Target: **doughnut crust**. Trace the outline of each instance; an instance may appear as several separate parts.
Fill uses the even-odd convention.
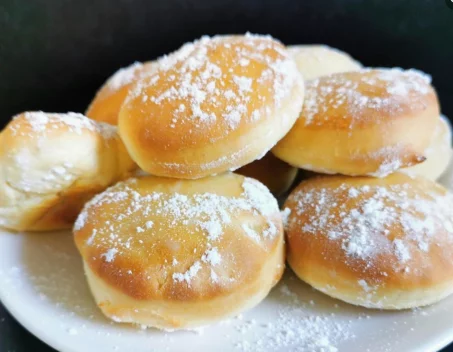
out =
[[[298,69],[305,80],[311,80],[323,76],[343,72],[356,71],[362,68],[362,64],[354,59],[349,55],[341,50],[324,45],[296,45],[288,47],[288,51],[292,56],[296,63]]]
[[[360,71],[334,74],[310,81],[306,83],[306,99],[300,116],[293,128],[276,146],[273,151],[276,156],[294,166],[321,173],[342,174],[354,176],[365,175],[383,177],[401,168],[415,165],[425,160],[426,152],[438,120],[439,108],[436,93],[431,85],[429,77],[415,70],[387,69],[365,69]]]
[[[127,176],[135,167],[117,133],[115,127],[90,120],[84,116],[76,113],[58,114],[39,112],[26,112],[14,117],[0,134],[0,218],[0,226],[17,231],[42,231],[72,228],[75,220],[83,205],[96,194],[120,179]]]
[[[94,120],[108,123],[113,125],[117,125],[120,108],[133,84],[143,77],[152,74],[156,69],[156,63],[152,61],[142,63],[136,62],[129,66],[119,70],[107,80],[97,93],[94,99],[91,103],[86,112],[86,116]]]
[[[275,196],[281,195],[288,191],[295,179],[298,171],[299,170],[275,157],[272,153],[267,153],[263,158],[255,161],[237,170],[237,173],[249,177],[256,179],[264,184],[271,192]]]
[[[323,176],[303,182],[292,192],[285,205],[290,211],[286,227],[288,263],[299,278],[328,295],[352,304],[370,308],[393,309],[404,309],[432,304],[450,295],[453,291],[453,195],[436,183],[422,177],[411,177],[401,173],[395,173],[385,178],[334,176]]]
[[[236,169],[260,158],[280,140],[290,129],[299,115],[303,101],[304,84],[296,66],[283,45],[267,36],[246,35],[242,36],[228,36],[206,37],[184,46],[176,52],[158,61],[158,69],[156,73],[139,81],[129,94],[120,110],[119,132],[132,157],[142,169],[154,175],[188,179],[194,179]]]
[[[255,180],[227,172],[221,176],[204,178],[199,180],[181,180],[148,176],[133,178],[115,185],[89,202],[80,215],[74,227],[75,242],[83,258],[89,284],[98,305],[105,315],[118,322],[136,323],[161,329],[183,329],[199,327],[238,313],[259,303],[279,280],[284,270],[283,226],[276,200],[262,184]]]
[[[401,171],[410,175],[420,175],[432,180],[438,180],[446,170],[450,162],[453,155],[452,144],[452,136],[450,124],[446,117],[441,115],[432,138],[429,147],[425,150],[426,157],[425,161],[409,168],[401,169]]]

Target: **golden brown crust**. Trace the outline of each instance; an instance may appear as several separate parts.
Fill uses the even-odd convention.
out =
[[[424,178],[412,178],[399,172],[382,179],[363,177],[352,178],[345,176],[319,177],[302,182],[292,193],[284,206],[291,210],[287,225],[287,252],[289,265],[301,279],[327,294],[353,304],[374,308],[393,309],[404,309],[433,303],[453,292],[453,264],[451,260],[453,253],[453,196],[439,185]]]
[[[288,191],[295,179],[298,171],[299,170],[275,157],[272,153],[267,153],[263,158],[255,161],[237,170],[237,173],[249,177],[256,179],[268,187],[271,192],[274,196],[278,196]]]
[[[120,69],[107,80],[99,90],[88,108],[87,107],[86,115],[94,120],[107,123],[114,125],[117,125],[118,121],[118,115],[121,107],[130,89],[140,78],[153,73],[156,69],[156,64],[153,60],[148,62],[142,63],[137,62],[127,67]]]
[[[238,168],[264,155],[292,126],[300,111],[303,100],[303,81],[283,45],[267,37],[257,36],[227,36],[223,37],[205,38],[184,46],[179,51],[158,62],[159,69],[155,74],[139,81],[127,98],[120,112],[119,127],[120,133],[130,153],[142,169],[152,174],[161,176],[194,179]]]
[[[164,302],[164,306],[190,304],[226,299],[238,293],[238,307],[243,305],[240,292],[250,291],[251,296],[263,297],[281,276],[283,269],[283,230],[277,203],[267,189],[256,181],[233,173],[194,181],[188,181],[147,176],[132,179],[115,185],[89,202],[74,226],[75,242],[90,272],[113,292],[141,306],[149,304],[148,308],[156,306],[156,302]],[[120,306],[120,302],[110,301],[108,311],[103,311],[109,316],[115,315],[113,311]],[[98,291],[92,286],[93,294],[102,302],[107,294]],[[199,312],[200,318],[209,320],[209,312]],[[162,314],[172,315],[171,309],[162,308]],[[225,311],[236,311],[235,307],[227,307]],[[127,311],[132,311],[134,306],[126,306]]]
[[[324,173],[338,173],[350,175],[363,175],[384,176],[398,169],[416,164],[425,160],[425,152],[435,128],[439,114],[439,107],[436,94],[429,82],[429,78],[413,70],[385,69],[367,70],[335,74],[307,82],[306,98],[301,115],[292,129],[277,145],[273,150],[276,156],[295,166]]]
[[[113,183],[125,177],[135,169],[135,165],[128,155],[114,127],[92,121],[82,115],[73,113],[63,114],[52,114],[40,112],[28,112],[16,116],[0,134],[0,144],[5,147],[0,150],[0,226],[19,231],[41,231],[71,228],[78,214],[87,200]]]
[[[287,48],[296,63],[299,71],[305,80],[311,80],[323,76],[343,72],[356,71],[362,68],[361,63],[355,60],[348,54],[335,48],[324,45],[294,45]]]

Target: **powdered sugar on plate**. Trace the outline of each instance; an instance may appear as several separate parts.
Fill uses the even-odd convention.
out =
[[[273,351],[322,352],[337,352],[339,343],[356,339],[351,329],[352,321],[338,323],[335,313],[327,314],[313,314],[311,311],[317,302],[300,296],[287,284],[281,283],[273,294],[274,298],[278,297],[275,309],[277,316],[271,321],[251,320],[240,318],[235,328],[243,334],[247,334],[247,338],[235,344],[236,350],[246,352]]]

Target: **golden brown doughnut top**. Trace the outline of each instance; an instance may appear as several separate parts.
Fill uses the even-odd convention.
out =
[[[141,78],[152,73],[156,68],[156,63],[153,61],[142,63],[136,62],[115,72],[104,84],[99,90],[88,108],[87,107],[86,115],[95,120],[110,123],[116,126],[118,119],[118,115],[121,107],[131,87]]]
[[[185,147],[213,143],[231,134],[258,124],[263,120],[270,118],[275,108],[280,106],[284,98],[288,97],[296,82],[301,79],[294,62],[282,44],[268,36],[248,35],[242,36],[229,36],[203,37],[199,40],[185,45],[176,52],[158,61],[159,68],[156,73],[139,81],[127,98],[120,114],[120,125],[126,125],[143,144],[167,150],[178,150]]]
[[[297,259],[297,250],[311,251],[317,262],[330,262],[333,268],[346,277],[354,277],[365,280],[370,289],[385,284],[407,287],[430,285],[452,277],[453,267],[451,260],[453,253],[453,195],[441,186],[424,178],[414,178],[397,173],[382,179],[363,177],[354,178],[345,176],[321,177],[302,182],[289,197],[285,205],[291,211],[287,224],[289,246],[294,253],[293,257]]]
[[[306,82],[306,97],[301,115],[297,123],[303,124],[308,128],[353,129],[390,122],[395,118],[402,117],[424,110],[429,106],[438,105],[436,94],[430,83],[431,77],[415,69],[407,70],[395,69],[365,69],[358,71],[333,74]]]
[[[277,202],[263,185],[254,180],[233,174],[226,174],[193,181],[185,181],[147,176],[128,180],[117,184],[99,195],[86,205],[74,227],[76,243],[85,261],[98,276],[116,288],[137,299],[159,299],[180,300],[211,297],[230,292],[246,282],[253,281],[259,270],[281,239],[282,227]]]

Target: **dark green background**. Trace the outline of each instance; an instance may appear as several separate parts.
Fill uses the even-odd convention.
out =
[[[6,123],[12,115],[25,110],[64,111],[84,111],[95,91],[110,74],[120,67],[138,61],[149,60],[175,49],[185,42],[205,34],[254,32],[269,33],[287,43],[324,43],[343,49],[368,66],[390,66],[413,67],[432,73],[444,113],[453,118],[453,11],[447,7],[445,0],[315,0],[311,1],[295,0],[241,0],[58,0],[0,0],[0,126]],[[0,304],[0,352],[37,352],[50,350],[12,321]]]

